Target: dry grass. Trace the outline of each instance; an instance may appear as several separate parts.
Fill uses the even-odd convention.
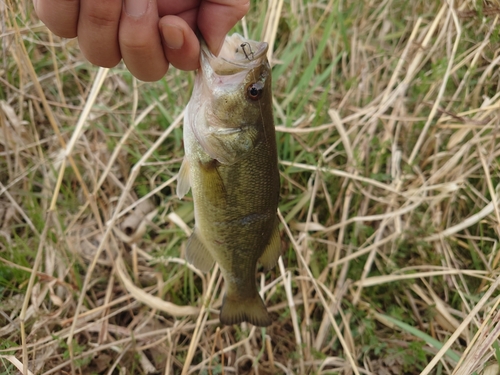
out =
[[[0,374],[233,374],[497,374],[500,361],[499,189],[500,57],[500,3],[495,0],[479,2],[388,1],[256,1],[239,31],[275,43],[271,58],[274,65],[275,112],[282,177],[280,213],[285,253],[275,270],[259,276],[260,289],[276,321],[269,329],[248,326],[222,327],[217,320],[222,280],[217,267],[206,276],[184,262],[183,249],[193,223],[192,202],[175,198],[176,175],[182,159],[182,115],[192,87],[193,74],[171,70],[161,83],[146,84],[136,81],[120,66],[112,70],[98,69],[84,62],[75,42],[53,37],[33,14],[31,1],[0,1]]]

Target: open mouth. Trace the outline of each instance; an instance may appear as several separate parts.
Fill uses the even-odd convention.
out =
[[[218,56],[213,55],[209,50],[205,42],[202,42],[201,60],[204,70],[209,66],[214,73],[218,75],[227,75],[236,73],[254,68],[260,65],[267,52],[268,44],[264,42],[260,42],[249,40],[238,34],[233,34],[225,40],[224,44]]]

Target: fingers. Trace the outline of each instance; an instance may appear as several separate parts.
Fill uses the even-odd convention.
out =
[[[218,54],[228,31],[245,15],[249,8],[249,0],[186,0],[182,1],[164,0],[34,0],[35,9],[40,19],[57,35],[69,38],[78,36],[78,41],[83,54],[91,63],[104,67],[114,67],[122,58],[134,76],[142,80],[151,81],[160,79],[167,72],[169,61],[176,67],[183,70],[198,69],[200,46],[196,33],[200,31],[212,53]],[[158,14],[165,15],[160,20]]]
[[[181,17],[169,15],[162,17],[159,23],[160,32],[163,38],[163,49],[166,57],[170,63],[178,69],[187,70],[194,70],[198,68],[199,64],[200,45],[195,33],[189,24],[193,23],[196,17],[196,9],[191,12],[184,12]]]
[[[215,54],[219,53],[227,33],[248,11],[250,4],[248,0],[201,0],[201,4],[196,4],[191,0],[186,0],[182,5],[183,9],[170,9],[179,11],[176,16],[165,16],[161,18],[159,25],[163,40],[165,55],[172,65],[183,70],[195,70],[199,65],[200,44],[194,31],[200,31],[210,50]],[[160,15],[163,10],[160,6]]]
[[[79,45],[85,57],[92,63],[104,67],[112,67],[118,64],[121,58],[117,35],[121,14],[122,4],[122,0],[107,0],[105,1],[99,0],[85,1],[81,1],[77,32]]]
[[[122,0],[88,0],[84,1],[74,0],[36,0],[34,6],[39,17],[52,32],[61,37],[70,38],[78,36],[78,41],[83,54],[91,63],[105,67],[113,67],[120,61],[121,57],[117,37],[122,5]]]
[[[122,57],[127,67],[134,76],[143,81],[152,81],[159,80],[167,71],[168,67],[168,63],[164,55],[161,37],[158,30],[158,13],[156,0],[126,0],[124,3],[124,11],[120,22],[119,35],[118,39]]]
[[[77,36],[77,29],[79,10],[79,0],[67,0],[63,1],[57,0],[34,0],[34,6],[37,14],[41,21],[55,34],[61,37],[68,38],[72,38]]]
[[[57,35],[69,38],[78,36],[78,41],[83,55],[93,64],[104,67],[112,67],[118,64],[122,58],[133,75],[142,80],[151,81],[160,79],[166,72],[168,68],[168,63],[164,55],[161,37],[158,31],[158,12],[155,0],[102,0],[35,0],[35,9],[41,20]]]
[[[250,5],[249,0],[203,0],[203,3],[200,7],[197,21],[199,29],[212,53],[218,54],[222,46],[225,37],[229,30],[248,12]]]

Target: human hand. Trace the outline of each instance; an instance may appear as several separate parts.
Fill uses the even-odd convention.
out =
[[[77,37],[81,49],[85,57],[93,64],[104,67],[114,67],[122,59],[132,74],[139,79],[146,81],[159,80],[167,71],[169,63],[182,70],[195,70],[199,65],[200,43],[195,33],[200,32],[212,52],[216,54],[220,51],[226,34],[247,12],[250,4],[248,0],[88,0],[34,0],[35,11],[48,28],[58,36],[69,38]]]

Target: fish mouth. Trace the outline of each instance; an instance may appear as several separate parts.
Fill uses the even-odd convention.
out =
[[[209,50],[205,41],[201,40],[201,50],[200,63],[205,74],[211,72],[221,76],[231,75],[245,71],[248,71],[259,66],[265,61],[268,48],[267,42],[260,42],[247,39],[236,33],[226,37],[224,44],[218,56],[216,56]]]

